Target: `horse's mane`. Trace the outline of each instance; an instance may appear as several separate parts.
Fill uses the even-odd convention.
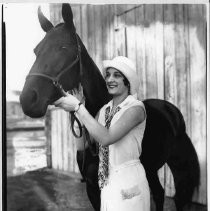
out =
[[[99,69],[96,65],[93,60],[88,53],[84,45],[81,40],[80,38],[79,40],[81,47],[81,54],[82,62],[84,73],[84,77],[82,82],[84,87],[84,92],[86,99],[86,106],[90,113],[94,116],[95,116],[99,109],[111,99],[110,95],[108,93],[106,86],[105,81]]]

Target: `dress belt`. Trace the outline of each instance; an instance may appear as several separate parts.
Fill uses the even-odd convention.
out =
[[[137,160],[138,159],[134,160],[130,160],[123,163],[119,165],[114,166],[110,166],[109,169],[110,173],[113,172],[115,172],[121,169],[129,167],[133,165],[139,164],[142,165],[139,159]]]

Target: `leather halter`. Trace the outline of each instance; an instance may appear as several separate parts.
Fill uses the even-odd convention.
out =
[[[26,80],[30,77],[42,77],[51,81],[56,88],[58,89],[62,96],[66,96],[66,93],[62,86],[59,82],[59,80],[63,74],[72,68],[78,62],[79,62],[80,78],[82,84],[83,71],[82,69],[81,52],[81,47],[79,43],[79,38],[76,32],[75,31],[76,38],[77,50],[77,54],[78,52],[76,59],[68,66],[57,75],[58,76],[53,77],[49,75],[41,73],[29,73],[26,78]],[[78,138],[82,137],[82,127],[80,122],[76,116],[75,115],[73,111],[71,113],[70,111],[71,117],[71,128],[74,136]],[[75,131],[73,126],[75,121],[76,121],[79,127],[79,135],[77,135]],[[81,84],[82,90],[83,88],[83,86]],[[81,91],[83,92],[83,90]]]
[[[76,31],[75,33],[76,37],[77,49],[78,54],[75,60],[68,66],[57,75],[58,76],[53,77],[49,75],[42,73],[29,73],[26,78],[26,81],[29,77],[34,76],[36,76],[45,78],[51,81],[52,81],[53,85],[57,87],[58,89],[62,88],[62,86],[59,82],[59,80],[63,74],[73,67],[78,61],[79,63],[80,75],[80,79],[82,79],[83,74],[81,58],[81,47],[79,43],[79,39],[77,33],[76,35]],[[62,95],[64,94],[62,93],[61,93]]]

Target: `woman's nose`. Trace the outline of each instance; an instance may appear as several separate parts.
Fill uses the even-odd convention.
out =
[[[107,76],[107,82],[112,82],[114,79],[112,75],[111,74],[108,78]]]

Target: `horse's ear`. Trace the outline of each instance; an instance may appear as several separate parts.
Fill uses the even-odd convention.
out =
[[[64,4],[66,3],[62,4],[62,16],[64,21],[70,28],[73,27],[74,27],[73,19],[73,15],[71,7],[69,4]]]
[[[47,32],[52,28],[53,28],[53,26],[51,22],[44,16],[41,10],[40,5],[38,8],[38,18],[41,26],[44,31]]]

